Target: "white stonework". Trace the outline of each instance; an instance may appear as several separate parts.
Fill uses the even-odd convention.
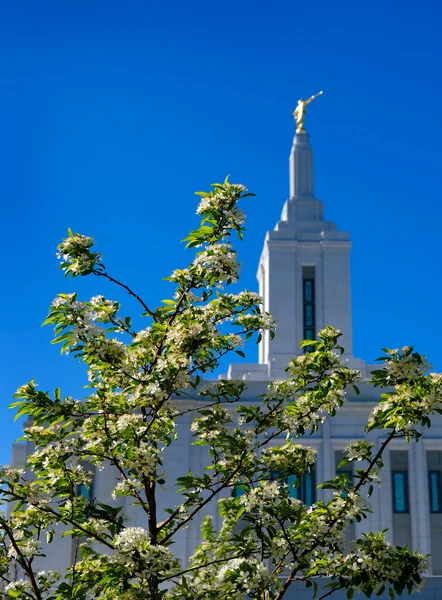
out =
[[[343,331],[343,343],[350,366],[361,370],[365,378],[372,367],[352,356],[352,334],[350,280],[350,243],[348,233],[338,231],[335,223],[324,220],[323,203],[313,195],[313,157],[307,134],[296,134],[290,157],[290,197],[284,204],[280,221],[266,236],[258,270],[259,289],[264,301],[264,306],[278,321],[277,335],[272,342],[266,334],[260,345],[259,364],[239,364],[230,366],[227,377],[247,380],[247,389],[244,396],[244,402],[258,402],[271,379],[284,377],[284,369],[289,359],[300,353],[299,344],[304,332],[303,309],[303,268],[314,268],[315,292],[315,330],[330,324]],[[442,451],[442,418],[435,418],[433,425],[419,444],[397,441],[385,458],[384,481],[380,489],[374,491],[372,502],[373,511],[366,520],[355,526],[355,535],[372,530],[388,529],[391,542],[395,535],[409,536],[412,548],[424,553],[438,551],[442,528],[438,515],[430,515],[427,452]],[[336,454],[350,442],[363,437],[368,415],[377,399],[375,392],[368,384],[362,383],[360,396],[349,390],[348,401],[335,418],[327,420],[319,431],[305,439],[305,443],[318,449],[316,472],[318,482],[333,477],[336,472]],[[190,416],[183,416],[177,424],[178,441],[173,443],[166,454],[165,468],[168,473],[168,485],[159,495],[159,511],[177,505],[178,501],[173,481],[190,469],[197,471],[202,470],[206,459],[205,450],[191,445]],[[393,511],[393,491],[391,481],[391,452],[408,451],[409,513],[398,518]],[[199,526],[205,514],[213,514],[215,525],[219,524],[216,505],[211,504],[195,518],[195,522],[183,533],[173,549],[184,563],[199,541]],[[49,546],[47,559],[42,559],[44,568],[64,569],[72,558],[71,542],[65,539]],[[115,475],[110,467],[96,473],[93,492],[99,501],[109,503]],[[442,598],[442,578],[430,576],[426,586],[419,596],[423,600]],[[11,464],[16,467],[23,465],[26,453],[26,445],[14,443]],[[146,526],[144,514],[128,504],[123,508],[132,520],[133,525]],[[311,599],[311,590],[293,589],[287,599]],[[369,437],[378,448],[385,437],[379,432],[373,432]],[[328,490],[317,490],[316,499],[327,499]],[[176,400],[193,406],[197,406],[197,400]],[[440,576],[442,569],[440,565],[435,569]],[[333,597],[338,599],[345,598],[337,593]]]

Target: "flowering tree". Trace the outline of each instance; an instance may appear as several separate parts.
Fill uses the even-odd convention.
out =
[[[0,576],[4,585],[3,597],[38,600],[87,599],[211,600],[230,599],[283,600],[292,582],[304,582],[318,599],[344,588],[349,599],[357,589],[368,595],[389,590],[391,598],[418,585],[427,566],[426,557],[386,543],[383,532],[368,534],[355,541],[350,551],[344,549],[344,532],[349,522],[362,520],[370,509],[367,500],[379,478],[383,453],[392,439],[418,440],[421,427],[430,426],[430,414],[441,411],[442,377],[436,374],[424,375],[428,368],[423,358],[409,348],[398,351],[385,350],[384,368],[374,372],[373,385],[388,387],[370,416],[366,431],[381,430],[386,437],[378,450],[365,439],[347,446],[344,462],[359,462],[352,479],[343,473],[320,485],[331,490],[329,500],[315,502],[310,508],[289,494],[287,478],[312,470],[316,452],[296,439],[316,431],[327,416],[333,417],[344,402],[345,389],[359,381],[359,372],[348,369],[340,359],[339,332],[329,327],[319,333],[318,340],[305,342],[312,350],[289,362],[286,380],[272,382],[257,403],[240,403],[246,383],[222,379],[203,386],[200,376],[214,371],[220,358],[232,351],[241,355],[243,341],[275,326],[270,316],[262,311],[259,296],[248,291],[232,295],[224,288],[238,279],[238,263],[229,239],[235,233],[242,238],[244,217],[237,203],[248,194],[243,186],[224,182],[202,196],[198,211],[202,224],[186,238],[188,248],[198,248],[188,268],[177,270],[167,279],[175,285],[174,297],[153,311],[133,290],[110,275],[88,237],[70,232],[59,248],[62,269],[67,276],[101,276],[126,290],[141,307],[146,328],[135,331],[130,318],[121,316],[118,303],[100,296],[80,302],[75,294],[60,294],[52,304],[46,323],[55,325],[55,338],[62,350],[87,364],[91,393],[81,401],[39,391],[32,380],[17,391],[17,415],[28,417],[24,438],[36,448],[28,458],[25,472],[5,467],[0,471],[2,498],[15,508],[0,519]],[[193,410],[193,442],[207,450],[207,466],[202,472],[186,472],[175,482],[178,487],[177,504],[158,514],[166,476],[162,464],[177,436],[176,420]],[[185,565],[174,556],[174,539],[203,508],[217,500],[222,519],[220,531],[215,529],[209,517],[203,521],[202,542]],[[71,538],[78,549],[66,574],[39,570],[35,567],[47,546],[60,536]],[[84,492],[91,486],[92,469],[111,465],[118,477],[111,498],[106,502]],[[145,527],[133,527],[117,502],[124,495],[144,514]],[[198,401],[195,408],[184,408],[181,399],[186,394]],[[317,591],[322,577],[331,578],[327,591]]]

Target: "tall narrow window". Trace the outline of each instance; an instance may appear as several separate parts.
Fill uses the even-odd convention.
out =
[[[412,543],[409,495],[409,474],[408,451],[400,450],[393,450],[389,452],[390,457],[392,504],[392,521],[393,543],[398,546],[406,546],[410,547]]]
[[[85,484],[81,484],[77,486],[76,490],[76,494],[77,496],[81,496],[86,498],[88,502],[91,502],[93,497],[92,486],[92,484],[88,486],[87,487]]]
[[[304,266],[302,271],[303,283],[303,338],[306,340],[313,340],[315,337],[315,329],[316,325],[315,320],[315,267],[311,266]],[[314,347],[307,346],[304,351],[311,351]]]
[[[392,473],[393,495],[393,511],[396,513],[409,513],[408,500],[408,475],[407,471],[401,471],[394,470]]]
[[[442,451],[427,451],[428,480],[429,484],[429,495],[430,513],[442,513],[442,491],[441,487],[442,469]]]
[[[314,503],[316,499],[315,476],[315,472],[313,471],[310,473],[304,473],[302,483],[302,490],[303,496],[301,499],[306,505],[310,506]]]
[[[80,464],[84,469],[85,471],[89,471],[92,475],[91,483],[90,481],[89,485],[81,484],[76,486],[76,495],[79,496],[85,497],[88,502],[91,503],[94,497],[95,469],[89,463],[85,461],[81,461]]]
[[[442,450],[429,450],[426,452],[427,464],[428,482],[429,498],[428,496],[429,512],[430,535],[431,541],[431,559],[432,575],[442,576],[442,485]]]
[[[393,513],[409,513],[408,482],[408,455],[407,451],[391,451],[390,455],[392,486]]]
[[[297,487],[298,477],[297,475],[289,475],[287,478],[288,489],[289,493],[289,497],[295,498],[299,498],[299,487]]]
[[[430,503],[430,507],[431,513],[442,513],[441,492],[441,488],[440,471],[429,471],[429,487],[430,497],[429,495]]]
[[[347,480],[349,486],[353,485],[353,467],[352,463],[347,463],[339,468],[340,462],[346,457],[345,452],[341,451],[335,451],[336,475],[346,474]],[[343,497],[347,497],[347,493],[343,493]]]

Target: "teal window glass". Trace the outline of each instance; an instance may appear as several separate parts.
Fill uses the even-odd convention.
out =
[[[91,504],[94,498],[95,474],[95,468],[86,461],[80,461],[79,465],[87,472],[91,475],[91,480],[88,486],[84,484],[80,484],[76,486],[75,492],[78,497],[84,497]]]
[[[307,505],[310,505],[314,503],[316,499],[315,476],[314,472],[310,473],[306,472],[302,474],[301,481],[299,481],[299,476],[296,474],[286,476],[282,476],[279,472],[271,472],[271,479],[287,484],[289,497],[298,499]]]
[[[305,278],[304,283],[304,302],[312,302],[313,300],[313,281]]]
[[[85,484],[81,484],[77,486],[76,491],[76,495],[79,496],[86,498],[90,503],[92,500],[92,483],[88,488]]]
[[[392,471],[393,497],[393,513],[409,513],[408,500],[408,482],[407,471]]]
[[[298,477],[297,475],[289,475],[287,478],[288,489],[289,493],[289,497],[298,499],[299,495],[299,487],[297,487]]]
[[[245,494],[247,487],[247,485],[245,484],[238,484],[240,485],[235,485],[233,489],[232,494],[235,498],[238,498]]]
[[[313,325],[313,306],[311,305],[305,305],[305,326],[308,327],[312,327]]]
[[[429,488],[430,509],[431,513],[438,513],[442,512],[441,505],[441,498],[440,475],[440,471],[429,471]]]
[[[314,473],[305,473],[303,477],[303,496],[304,494],[303,502],[307,505],[311,506],[315,501],[315,492],[314,477]]]
[[[338,464],[339,465],[345,456],[344,452],[340,451],[335,451],[336,471],[336,475],[346,474],[348,484],[351,485],[353,484],[353,469],[352,464],[348,463],[339,468]],[[342,497],[344,498],[348,496],[348,492],[343,492]]]

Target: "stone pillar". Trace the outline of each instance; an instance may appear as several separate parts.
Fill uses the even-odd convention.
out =
[[[331,479],[336,475],[334,465],[334,450],[332,447],[330,436],[330,420],[326,419],[321,427],[322,431],[322,436],[321,459],[322,467],[320,472],[318,468],[318,475],[320,475],[322,479],[318,479],[317,484]],[[318,499],[326,501],[331,497],[331,490],[321,489],[317,491]]]
[[[348,359],[352,354],[350,283],[350,243],[348,233],[339,231],[335,223],[324,220],[323,202],[314,197],[313,174],[313,156],[308,134],[295,134],[290,158],[290,197],[284,204],[280,220],[272,231],[267,232],[260,260],[257,276],[265,310],[270,312],[277,322],[276,338],[271,341],[268,334],[264,332],[259,351],[259,364],[269,365],[270,376],[277,379],[286,377],[285,369],[290,359],[301,354],[299,343],[304,337],[303,268],[308,268],[314,275],[315,316],[314,325],[316,332],[329,323],[343,332],[342,342]]]
[[[409,454],[409,486],[410,516],[412,547],[412,550],[418,550],[420,553],[427,554],[431,553],[431,540],[429,516],[429,501],[426,457],[424,444],[421,442],[410,445]]]
[[[386,533],[385,539],[393,544],[393,527],[392,504],[391,466],[390,465],[390,453],[387,449],[383,456],[384,460],[384,466],[381,477],[383,481],[381,489],[379,491],[382,496],[379,508],[380,521],[379,524],[379,529],[389,529]],[[379,438],[377,445],[379,448],[385,438]]]

